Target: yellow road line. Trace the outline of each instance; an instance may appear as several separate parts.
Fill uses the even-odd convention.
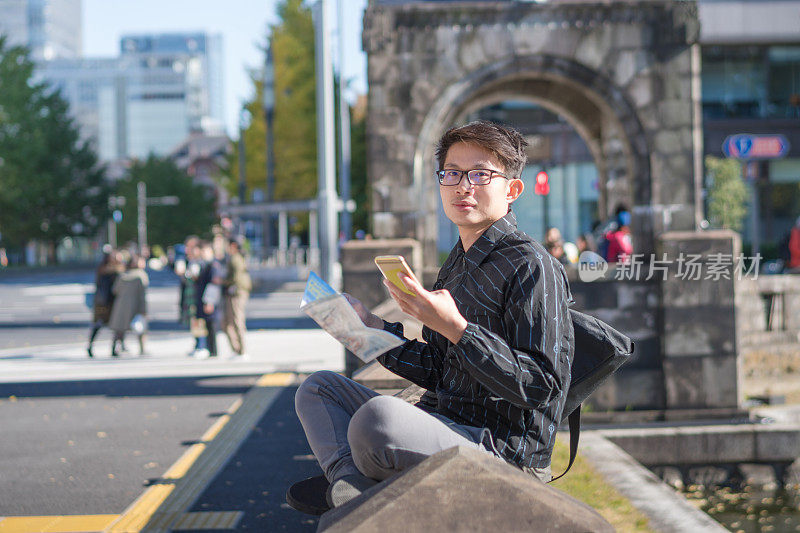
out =
[[[280,386],[286,386],[292,383],[296,379],[294,374],[288,373],[275,373],[271,374],[266,374],[261,377],[255,385],[261,387]]]
[[[295,376],[289,373],[263,374],[244,398],[253,400],[247,403],[240,397],[229,408],[205,433],[199,442],[191,446],[167,471],[163,477],[168,483],[151,486],[120,515],[118,519],[104,528],[105,532],[139,532],[146,526],[148,530],[168,530],[170,525],[185,515],[186,510],[200,494],[216,472],[225,464],[257,422],[269,404],[263,401],[263,390],[269,387],[286,386],[294,382]],[[203,457],[208,447],[223,429],[229,430],[230,442],[221,443],[210,457]],[[190,479],[186,479],[186,474],[193,468],[199,472]]]
[[[0,518],[0,533],[69,533],[102,531],[117,519],[120,515],[112,514],[106,515],[80,515],[12,517]]]

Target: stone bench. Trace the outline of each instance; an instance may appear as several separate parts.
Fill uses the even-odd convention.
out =
[[[402,533],[440,531],[573,531],[614,532],[613,527],[589,506],[561,492],[483,452],[467,447],[454,447],[431,456],[417,466],[380,483],[344,505],[326,512],[320,519],[318,530],[333,533],[397,532]]]
[[[488,454],[467,447],[455,447],[435,454],[413,468],[380,483],[345,505],[326,512],[320,519],[318,531],[334,532],[375,532],[482,531],[528,531],[545,529],[556,531],[613,531],[613,527],[589,506]],[[353,379],[382,393],[389,393],[410,403],[416,403],[425,391],[394,374],[375,362],[357,371]]]

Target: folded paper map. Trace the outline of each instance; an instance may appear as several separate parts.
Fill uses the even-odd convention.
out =
[[[337,292],[313,272],[311,272],[305,289],[300,308],[319,325],[365,363],[373,360],[390,349],[402,345],[405,341],[386,331],[365,326],[346,298]]]

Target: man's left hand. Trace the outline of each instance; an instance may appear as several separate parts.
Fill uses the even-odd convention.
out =
[[[431,329],[438,332],[455,344],[459,342],[468,324],[466,320],[458,310],[454,300],[448,290],[427,291],[414,279],[401,272],[399,276],[401,280],[414,295],[410,295],[402,291],[393,284],[387,280],[383,280],[392,297],[398,302],[402,311],[421,321],[425,325]]]

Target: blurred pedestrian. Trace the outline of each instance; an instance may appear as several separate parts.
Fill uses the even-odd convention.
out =
[[[115,298],[108,326],[114,331],[114,337],[112,343],[112,356],[117,357],[124,346],[125,333],[132,328],[132,323],[136,317],[138,325],[142,322],[147,316],[146,295],[146,290],[149,284],[149,279],[145,269],[146,261],[144,257],[134,254],[130,259],[127,271],[120,275],[115,282],[112,289]],[[146,328],[138,326],[136,333],[139,341],[140,355],[144,355],[145,347],[144,348]]]
[[[631,216],[629,211],[623,209],[618,211],[616,218],[617,226],[616,230],[607,234],[608,246],[605,259],[609,263],[627,262],[633,253],[633,246],[630,227]]]
[[[196,276],[199,272],[199,268],[197,265],[197,245],[200,239],[196,236],[190,236],[185,239],[184,244],[180,247],[182,254],[176,256],[174,268],[175,274],[179,276],[180,281],[179,304],[179,322],[185,325],[189,325],[191,317],[195,314],[192,308],[190,307],[194,305],[194,284]]]
[[[576,244],[579,254],[588,251],[597,253],[597,248],[594,237],[591,233],[585,233],[578,236],[576,240]]]
[[[222,328],[228,337],[231,347],[236,354],[243,358],[247,357],[245,349],[246,323],[245,309],[252,286],[252,281],[247,269],[246,262],[242,252],[243,239],[239,236],[230,240],[228,247],[228,260],[226,274],[223,284],[224,290],[224,308]]]
[[[200,271],[195,284],[195,299],[197,318],[201,319],[205,328],[206,336],[199,338],[198,348],[193,354],[195,358],[202,359],[217,356],[217,349],[216,334],[221,313],[222,303],[222,287],[224,272],[221,263],[216,259],[212,244],[207,241],[201,241],[199,248],[201,261]]]
[[[93,343],[100,329],[109,323],[114,301],[113,287],[117,277],[125,270],[121,258],[121,253],[109,246],[105,251],[100,264],[96,270],[95,281],[95,290],[93,302],[93,316],[87,351],[88,357],[93,358]]]
[[[790,273],[800,273],[800,217],[798,217],[793,228],[791,230],[788,244],[789,252],[789,257],[788,268]]]
[[[545,233],[544,246],[546,250],[562,264],[567,264],[570,262],[564,250],[564,242],[560,230],[555,227],[549,227]]]

